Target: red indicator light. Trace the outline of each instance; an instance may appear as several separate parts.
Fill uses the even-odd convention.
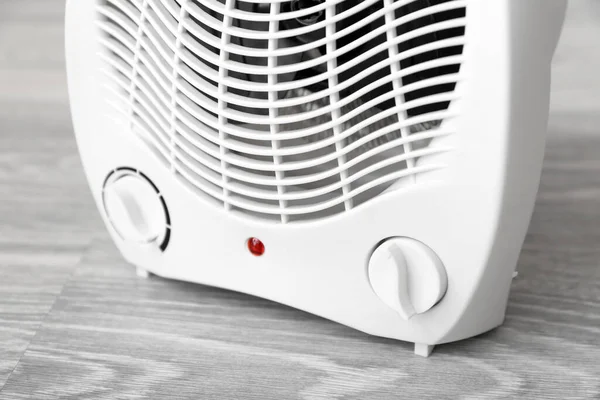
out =
[[[263,255],[265,251],[265,247],[262,241],[257,238],[253,237],[248,240],[247,245],[249,251],[255,256],[261,256]]]

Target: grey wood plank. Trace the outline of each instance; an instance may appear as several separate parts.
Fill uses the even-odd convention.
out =
[[[65,80],[63,40],[64,0],[0,0],[0,389],[23,354],[90,241],[93,226],[98,225],[98,216],[93,207],[78,157],[68,111]]]
[[[480,337],[438,348],[430,360],[413,357],[409,344],[374,338],[313,316],[260,299],[208,287],[158,279],[138,280],[109,242],[94,209],[80,167],[68,117],[62,47],[63,0],[0,0],[0,389],[0,399],[111,398],[293,399],[340,398],[348,399],[433,398],[510,398],[569,399],[600,398],[600,249],[599,161],[600,139],[600,81],[597,74],[600,58],[596,43],[600,26],[598,0],[572,0],[565,32],[555,60],[550,138],[538,203],[520,261],[520,277],[515,281],[504,326]],[[91,238],[98,236],[75,269]]]
[[[66,0],[0,0],[0,24],[6,21],[21,21],[29,24],[40,23],[56,23],[63,20]]]
[[[72,132],[66,97],[62,25],[64,1],[15,1],[1,0],[0,5],[0,389],[23,354],[90,241],[92,231],[90,227],[98,221],[82,172]]]
[[[596,0],[571,0],[569,4],[567,17],[561,39],[554,60],[552,109],[572,112],[581,112],[600,113],[600,56],[600,46],[598,42],[600,35],[600,2]]]
[[[72,269],[83,251],[81,247],[74,245],[60,249],[60,244],[53,244],[50,251],[42,252],[39,247],[9,244],[10,251],[9,256],[18,259],[21,263],[9,264],[3,264],[0,269],[0,389],[14,369],[49,310],[60,292]],[[27,261],[27,255],[34,253],[39,258],[52,259],[52,264],[31,260]],[[4,252],[5,244],[0,250]]]
[[[66,104],[67,100],[64,47],[64,35],[61,21],[33,26],[33,24],[16,21],[0,22],[0,102],[16,102],[20,101],[29,103],[34,107],[38,103],[50,102],[56,105],[62,104],[60,111],[60,117],[68,117]],[[27,110],[27,104],[23,104],[23,110]]]
[[[410,344],[375,338],[297,310],[254,297],[199,285],[158,279],[140,280],[126,264],[103,233],[88,251],[0,395],[0,399],[44,399],[67,398],[105,399],[164,398],[193,399],[300,399],[341,398],[345,399],[440,398],[490,399],[503,398],[550,399],[591,399],[600,397],[600,247],[600,208],[598,201],[600,190],[600,135],[592,136],[573,125],[568,136],[554,127],[563,125],[563,115],[553,118],[543,178],[536,209],[520,261],[520,276],[514,283],[505,324],[494,331],[466,341],[438,347],[430,360],[414,356]]]
[[[11,21],[9,22],[3,22],[0,26],[0,64],[3,69],[11,68],[16,69],[22,68],[33,69],[44,71],[55,69],[64,69],[65,60],[64,57],[64,30],[61,24],[55,23],[33,27],[18,21]],[[44,46],[39,46],[39,43],[44,43]]]
[[[33,102],[21,103],[0,102],[0,217],[0,388],[10,374],[25,350],[90,241],[93,222],[97,222],[97,216],[92,204],[81,169],[65,108],[52,103],[36,106]]]

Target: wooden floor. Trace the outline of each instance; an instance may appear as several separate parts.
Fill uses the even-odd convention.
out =
[[[409,344],[370,337],[340,325],[265,300],[208,287],[158,279],[142,280],[123,262],[104,231],[88,193],[72,134],[66,97],[62,42],[63,0],[0,0],[0,399],[270,399],[457,399],[600,399],[600,71],[600,5],[597,0],[573,0],[566,29],[556,60],[549,142],[539,197],[512,292],[505,325],[494,331],[466,341],[438,347],[429,360],[413,356]]]

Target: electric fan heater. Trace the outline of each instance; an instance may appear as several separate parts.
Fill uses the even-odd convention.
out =
[[[90,186],[105,223],[123,256],[143,273],[241,291],[295,307],[374,335],[414,342],[416,354],[429,355],[434,345],[464,339],[502,324],[512,278],[533,208],[541,171],[549,104],[550,66],[564,19],[566,0],[71,0],[67,2],[67,53],[70,99],[78,145]]]

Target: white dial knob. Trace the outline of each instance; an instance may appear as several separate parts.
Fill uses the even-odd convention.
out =
[[[125,241],[144,244],[156,241],[165,233],[167,226],[165,211],[159,195],[149,181],[136,174],[130,173],[119,177],[107,183],[104,189],[103,198],[106,213],[114,229]]]
[[[368,271],[370,283],[374,291],[384,303],[398,312],[406,321],[417,314],[425,313],[438,303],[443,297],[447,288],[447,277],[445,269],[440,259],[429,247],[418,241],[408,238],[393,238],[384,242],[374,251],[369,262]]]

